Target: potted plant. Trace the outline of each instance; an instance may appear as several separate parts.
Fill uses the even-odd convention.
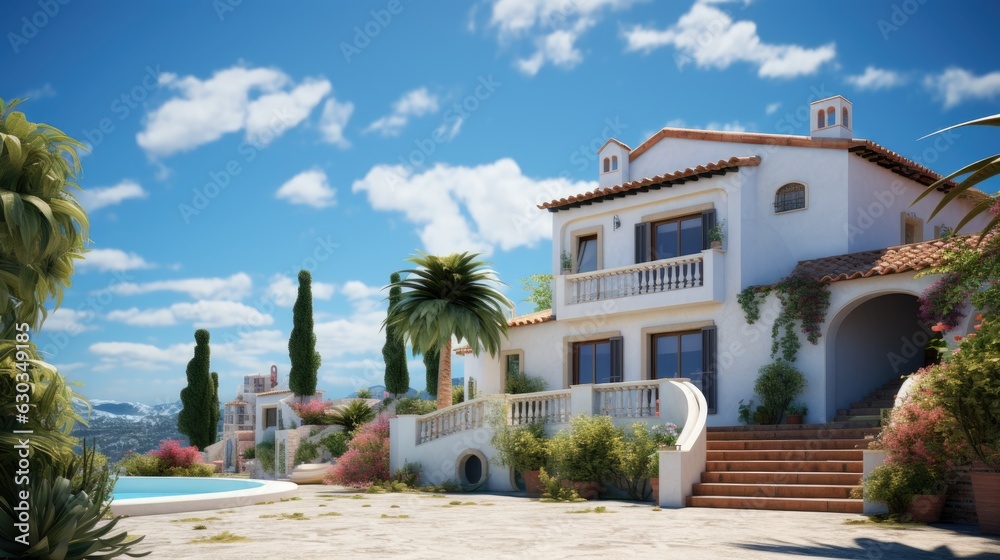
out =
[[[616,450],[623,438],[622,431],[615,426],[609,416],[580,416],[572,418],[570,430],[561,432],[548,441],[550,462],[557,476],[566,481],[576,489],[580,496],[586,499],[593,499],[597,497],[601,481],[607,479],[613,472],[616,466]]]
[[[498,450],[492,461],[498,465],[511,468],[522,473],[525,483],[525,491],[529,496],[538,497],[544,492],[544,488],[539,479],[540,470],[544,466],[548,456],[548,452],[544,437],[544,426],[541,422],[518,427],[512,427],[506,424],[495,430],[490,443]]]
[[[988,534],[1000,534],[1000,470],[1000,417],[996,407],[1000,400],[1000,341],[1000,323],[995,319],[985,319],[979,314],[974,333],[962,338],[960,346],[943,364],[929,369],[927,381],[929,390],[935,402],[955,421],[957,428],[955,432],[973,463],[972,481],[974,498],[981,531]]]
[[[874,469],[864,481],[864,495],[868,500],[887,504],[890,516],[906,516],[914,522],[931,523],[938,520],[946,498],[943,486],[928,467],[922,463],[888,462]]]
[[[649,458],[649,465],[647,475],[649,478],[651,489],[651,498],[654,503],[659,503],[659,452],[653,452]]]
[[[719,248],[723,245],[724,235],[723,231],[725,222],[724,220],[717,223],[709,229],[708,235],[711,248]]]
[[[786,420],[787,424],[803,424],[803,417],[807,414],[808,410],[805,404],[800,402],[795,402],[788,406],[785,411]]]
[[[561,271],[562,275],[567,275],[572,273],[573,263],[572,257],[568,251],[564,250],[560,253]]]
[[[802,373],[789,363],[779,358],[777,361],[761,367],[754,388],[755,393],[761,397],[761,405],[755,412],[757,424],[780,423],[783,413],[798,394],[804,389],[806,382]]]

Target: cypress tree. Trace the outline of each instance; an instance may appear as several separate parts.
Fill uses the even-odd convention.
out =
[[[314,327],[311,288],[311,274],[305,270],[301,270],[298,275],[299,285],[297,298],[293,308],[293,326],[288,344],[291,367],[289,374],[289,387],[296,396],[311,396],[316,392],[318,370],[320,363],[320,354],[315,350],[316,342]]]
[[[200,329],[195,332],[196,345],[193,358],[189,361],[186,371],[187,385],[181,392],[182,409],[178,417],[178,431],[188,437],[190,444],[203,449],[212,443],[211,438],[207,437],[208,430],[206,429],[212,418],[212,381],[209,371],[210,352],[209,343],[210,336],[208,330]]]
[[[436,348],[424,352],[423,359],[426,369],[426,391],[432,396],[436,397],[438,392],[440,351]]]
[[[406,356],[405,344],[403,340],[398,334],[396,328],[387,319],[385,328],[386,336],[386,341],[382,349],[385,366],[384,382],[387,392],[396,395],[405,394],[409,389],[409,377]],[[386,316],[391,317],[401,297],[400,278],[399,273],[393,273],[390,278],[389,306]]]
[[[211,420],[209,428],[209,441],[214,444],[217,441],[219,429],[218,425],[221,413],[220,410],[221,404],[219,400],[218,391],[219,380],[218,373],[212,371],[211,375],[212,385],[212,396],[211,400],[212,404],[212,411]]]

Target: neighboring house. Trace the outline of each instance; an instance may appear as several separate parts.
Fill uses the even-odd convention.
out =
[[[221,440],[224,446],[224,471],[239,471],[242,464],[242,454],[246,449],[255,445],[256,397],[271,388],[268,377],[263,375],[247,375],[238,391],[235,399],[224,404],[223,416],[223,431]]]
[[[971,190],[929,222],[928,217],[944,194],[938,192],[911,207],[912,201],[940,175],[869,140],[853,139],[854,114],[850,101],[838,96],[811,103],[811,135],[801,136],[665,128],[634,149],[612,138],[598,151],[599,189],[540,204],[553,218],[551,268],[554,272],[553,309],[514,318],[499,356],[465,354],[465,375],[484,396],[503,392],[506,372],[514,368],[544,378],[550,391],[585,385],[688,377],[704,394],[709,408],[708,425],[736,425],[739,400],[751,400],[758,368],[770,362],[771,326],[779,307],[772,294],[761,308],[761,321],[748,325],[736,296],[747,286],[773,283],[795,272],[829,283],[831,298],[818,345],[809,344],[803,337],[796,364],[809,383],[800,398],[809,408],[808,422],[826,422],[874,389],[924,366],[926,345],[935,334],[917,319],[917,296],[936,278],[916,277],[918,271],[940,261],[942,233],[955,224],[985,194]],[[723,223],[723,246],[710,248],[709,230]],[[570,255],[573,269],[560,275],[562,252]],[[977,219],[966,230],[979,231],[986,223]]]

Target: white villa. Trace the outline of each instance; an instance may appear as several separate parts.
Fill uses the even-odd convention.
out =
[[[913,200],[941,175],[871,141],[853,138],[854,111],[848,99],[837,96],[810,103],[810,136],[664,128],[634,149],[611,138],[598,151],[599,189],[539,205],[552,214],[553,309],[514,318],[499,356],[465,354],[465,376],[483,396],[504,393],[506,371],[516,369],[545,379],[549,392],[512,397],[508,419],[515,424],[527,420],[524,415],[544,417],[557,430],[572,413],[609,414],[624,423],[642,419],[674,422],[683,428],[677,459],[661,460],[661,505],[681,506],[706,466],[705,426],[737,426],[739,401],[753,399],[758,368],[771,362],[771,327],[780,307],[772,294],[761,307],[761,320],[749,325],[736,296],[749,286],[775,283],[795,272],[828,284],[831,298],[818,345],[803,340],[795,364],[808,381],[800,400],[808,406],[807,424],[845,420],[853,402],[923,366],[932,332],[918,320],[917,296],[936,279],[916,274],[936,262],[944,244],[936,240],[986,194],[969,191],[930,222],[928,218],[948,187],[912,206]],[[490,469],[489,433],[482,419],[485,408],[474,401],[424,417],[401,417],[392,421],[392,469],[407,461],[422,461],[427,482],[468,477]],[[490,489],[510,489],[512,476],[492,472]],[[711,247],[709,231],[721,224],[722,246]],[[969,224],[968,231],[979,231],[986,224],[980,220]],[[563,270],[563,254],[570,256],[571,269]],[[668,469],[675,481],[663,483]]]

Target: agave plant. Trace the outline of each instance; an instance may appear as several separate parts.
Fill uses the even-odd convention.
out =
[[[375,412],[364,400],[357,399],[335,411],[331,415],[331,424],[343,426],[345,431],[350,434],[354,433],[358,427],[375,419]]]
[[[912,204],[915,204],[936,190],[947,184],[957,177],[967,176],[948,191],[928,218],[932,219],[951,202],[976,185],[990,178],[1000,174],[1000,154],[995,154],[967,165],[939,179],[929,186]],[[994,215],[992,219],[982,231],[983,237],[997,228],[1000,223],[1000,200],[996,195],[984,197],[969,211],[955,227],[953,231],[958,231],[978,216],[984,212],[992,210]],[[1000,114],[965,122],[945,128],[926,136],[921,139],[953,129],[968,126],[1000,126]]]
[[[54,560],[107,559],[123,556],[136,557],[146,556],[151,552],[135,553],[131,549],[145,537],[130,537],[127,532],[111,534],[121,517],[104,520],[109,511],[109,501],[114,479],[110,469],[96,466],[94,452],[87,449],[85,444],[82,456],[72,460],[63,467],[43,466],[40,471],[32,472],[28,487],[29,496],[28,505],[31,517],[28,527],[28,547],[17,540],[22,534],[15,508],[19,505],[8,500],[14,493],[7,487],[0,495],[0,557],[49,559]],[[3,477],[1,484],[9,486],[13,485],[13,477]]]

